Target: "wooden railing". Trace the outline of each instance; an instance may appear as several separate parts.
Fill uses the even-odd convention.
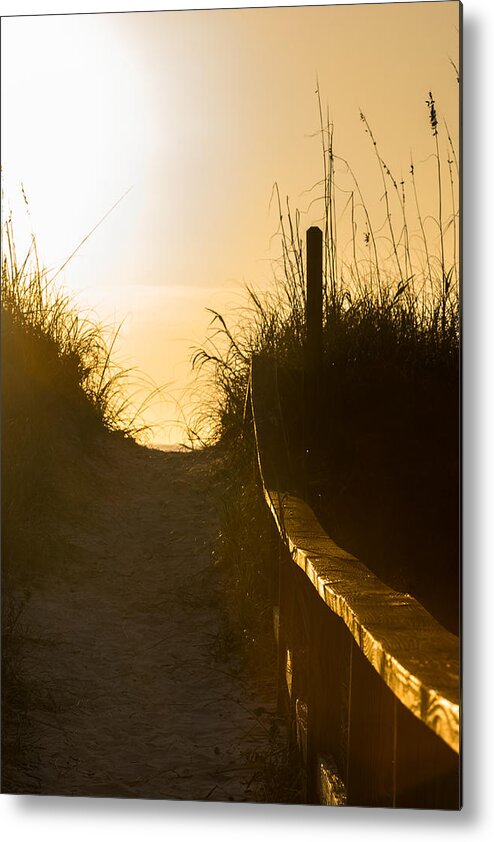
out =
[[[456,809],[460,806],[459,767],[459,664],[458,639],[444,629],[412,596],[394,591],[378,579],[365,565],[336,545],[321,527],[310,507],[295,494],[279,399],[276,362],[270,358],[253,357],[248,394],[264,496],[273,517],[272,585],[274,626],[279,655],[279,701],[290,717],[303,764],[306,798],[311,803]]]

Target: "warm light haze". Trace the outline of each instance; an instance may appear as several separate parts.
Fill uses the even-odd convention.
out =
[[[462,808],[461,591],[462,87],[462,3],[450,1],[89,14],[2,18],[2,266],[1,333],[2,438],[2,794],[55,796],[454,811]]]

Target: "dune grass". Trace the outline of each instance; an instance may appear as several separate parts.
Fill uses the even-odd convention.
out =
[[[4,774],[10,765],[14,769],[22,751],[28,750],[30,702],[39,690],[27,684],[22,660],[23,640],[30,635],[24,621],[24,610],[34,589],[40,586],[47,571],[64,567],[64,556],[61,530],[65,511],[77,511],[82,523],[86,517],[84,501],[95,483],[92,460],[103,458],[108,435],[121,436],[130,440],[146,434],[134,399],[145,383],[113,361],[117,333],[82,314],[40,263],[34,238],[26,255],[18,259],[11,216],[7,217],[2,232],[2,300],[1,304],[2,402],[2,763]]]
[[[8,217],[2,230],[2,461],[4,544],[4,570],[12,568],[12,555],[30,533],[29,524],[34,525],[41,510],[53,508],[66,480],[69,467],[76,472],[81,459],[103,434],[112,433],[132,438],[143,436],[147,428],[141,421],[142,411],[155,394],[150,386],[144,401],[137,405],[138,395],[147,384],[134,371],[123,368],[114,361],[114,351],[118,332],[94,321],[89,314],[81,313],[70,298],[41,265],[34,237],[26,255],[20,260],[16,253],[12,218]]]
[[[372,218],[352,165],[334,150],[334,125],[324,121],[319,94],[320,134],[322,145],[322,179],[309,192],[318,191],[309,206],[323,206],[318,222],[323,231],[324,332],[323,336],[325,364],[341,363],[358,366],[371,358],[377,365],[390,359],[408,369],[457,365],[459,344],[459,266],[458,157],[446,122],[440,125],[434,97],[430,91],[425,101],[432,137],[431,155],[435,163],[437,218],[423,218],[417,185],[417,169],[411,156],[409,174],[398,183],[381,155],[375,136],[365,115],[360,113],[362,124],[374,151],[378,175],[381,181],[384,212],[377,221]],[[216,423],[210,437],[213,441],[238,432],[246,375],[252,353],[269,353],[290,365],[302,366],[305,337],[305,237],[300,210],[292,211],[288,197],[283,203],[277,183],[272,190],[278,207],[279,224],[277,233],[281,251],[272,288],[264,293],[247,286],[244,310],[227,316],[213,311],[212,331],[203,347],[196,350],[192,364],[198,369],[206,368],[211,397],[206,413],[214,413]],[[444,186],[445,166],[449,174],[449,189]],[[343,230],[350,238],[341,245]],[[441,127],[444,134],[442,146],[439,141]],[[196,418],[196,427],[201,428],[201,417]]]
[[[135,392],[138,386],[135,373],[116,364],[113,353],[119,330],[94,321],[89,313],[81,313],[70,298],[40,264],[34,237],[31,246],[21,263],[17,258],[12,220],[9,216],[3,230],[2,299],[2,318],[5,328],[5,348],[8,355],[14,342],[16,355],[24,354],[16,359],[26,372],[31,365],[31,374],[38,376],[41,369],[45,370],[45,378],[51,378],[50,386],[57,384],[58,391],[66,397],[80,395],[88,412],[109,430],[117,430],[134,437],[146,430],[139,420],[143,407],[135,408]],[[33,367],[34,348],[37,352],[37,371]],[[135,381],[135,390],[128,388]],[[26,346],[22,353],[22,340]]]
[[[442,119],[431,91],[424,98],[424,118],[429,121],[436,196],[434,218],[423,214],[417,167],[411,158],[408,175],[398,182],[384,159],[369,120],[361,113],[362,128],[368,135],[381,191],[380,214],[376,220],[369,211],[353,167],[335,151],[334,128],[324,114],[318,96],[323,169],[313,202],[322,208],[318,223],[323,231],[323,356],[319,379],[317,471],[306,484],[307,496],[333,537],[365,562],[393,586],[414,593],[449,629],[458,632],[459,565],[458,506],[459,472],[459,343],[460,339],[459,274],[458,160],[448,127]],[[263,293],[248,287],[244,312],[228,315],[214,313],[211,334],[204,346],[196,351],[193,362],[209,387],[210,400],[203,410],[213,422],[211,440],[220,441],[237,453],[244,443],[244,402],[252,353],[275,355],[280,369],[281,396],[290,446],[297,456],[303,455],[303,368],[305,337],[305,235],[300,211],[293,212],[275,184],[281,252],[272,289]],[[243,477],[251,471],[251,458],[247,449]],[[238,483],[240,470],[238,457],[235,462]]]

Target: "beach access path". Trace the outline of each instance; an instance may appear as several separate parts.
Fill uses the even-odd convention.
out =
[[[92,489],[82,502],[77,516],[64,518],[56,527],[61,556],[33,587],[20,618],[26,635],[22,653],[22,671],[27,687],[34,688],[23,728],[29,731],[16,769],[9,772],[6,791],[57,795],[255,801],[259,758],[267,749],[268,731],[265,713],[275,712],[275,688],[250,682],[234,658],[221,652],[225,591],[211,561],[211,550],[219,530],[219,499],[213,451],[164,452],[109,437],[103,458],[94,459],[91,468]]]

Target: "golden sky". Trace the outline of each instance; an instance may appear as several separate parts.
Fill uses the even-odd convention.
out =
[[[458,87],[452,61],[458,66],[459,4],[455,1],[340,6],[24,17],[2,19],[2,160],[4,188],[22,236],[21,180],[29,197],[31,220],[44,263],[58,267],[92,227],[130,186],[132,190],[88,241],[63,273],[63,283],[105,319],[126,319],[120,339],[119,357],[147,373],[159,383],[170,384],[170,398],[179,398],[188,380],[190,347],[202,341],[209,318],[205,307],[223,308],[240,300],[243,281],[266,286],[272,277],[271,259],[276,255],[276,209],[268,207],[274,181],[303,210],[314,196],[303,193],[321,178],[320,138],[311,136],[318,128],[316,80],[335,126],[335,144],[340,154],[350,161],[370,206],[381,214],[379,182],[370,144],[359,117],[360,107],[369,119],[384,158],[397,177],[407,174],[412,150],[424,209],[433,214],[431,184],[433,146],[425,101],[431,89],[458,149]],[[183,435],[172,399],[156,407],[150,419],[172,421],[154,432],[155,441],[176,441]],[[322,206],[315,202],[304,217],[304,227],[318,222]]]

